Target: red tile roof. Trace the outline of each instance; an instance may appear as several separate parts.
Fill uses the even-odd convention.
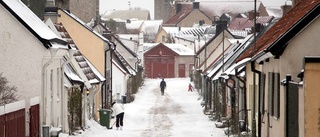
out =
[[[265,49],[272,45],[282,37],[287,32],[292,28],[294,27],[297,22],[298,22],[311,11],[314,7],[319,6],[320,0],[304,0],[300,2],[294,7],[276,23],[262,36],[257,40],[256,45],[256,50],[254,53],[254,46],[251,46],[247,51],[238,58],[236,62],[240,61],[245,58],[250,57],[251,57],[256,54],[261,52]]]
[[[252,28],[254,25],[253,20],[249,20],[248,18],[236,18],[232,20],[228,28],[232,30],[244,30],[248,28]],[[258,17],[257,18],[256,23],[264,24],[269,23],[275,18],[272,16],[260,16]]]

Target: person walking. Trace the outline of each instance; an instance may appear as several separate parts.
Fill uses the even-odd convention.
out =
[[[188,90],[190,92],[194,91],[193,90],[193,87],[191,83],[189,83]]]
[[[164,91],[166,87],[166,83],[162,77],[162,81],[160,83],[161,95],[164,95]]]
[[[122,131],[123,123],[124,113],[124,109],[123,105],[119,104],[120,103],[113,102],[111,106],[111,108],[114,113],[116,117],[116,130],[118,130],[120,126],[120,131],[121,129]]]

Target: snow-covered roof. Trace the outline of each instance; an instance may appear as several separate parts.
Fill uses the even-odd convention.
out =
[[[144,21],[142,20],[133,20],[135,21],[130,21],[130,23],[126,23],[126,28],[129,29],[140,29],[140,28],[142,25]]]
[[[84,82],[76,73],[75,71],[74,73],[74,71],[70,65],[65,65],[64,67],[64,71],[67,77],[72,80],[74,81],[78,81],[83,83]]]
[[[106,11],[102,16],[101,19],[104,20],[113,19],[118,18],[124,20],[131,19],[146,20],[150,20],[150,14],[148,10],[110,10]]]
[[[90,80],[91,85],[93,83],[97,83],[101,81],[105,81],[105,78],[104,77],[93,65],[86,57],[85,59],[91,69],[95,75],[95,76],[99,78],[99,80],[96,79]]]
[[[45,25],[45,23],[41,20],[20,0],[2,0],[19,18],[28,25],[31,29],[35,31],[35,33],[45,40],[52,40],[57,39],[63,41],[65,40],[60,39],[49,27]]]
[[[191,49],[181,44],[173,44],[169,43],[171,44],[165,43],[167,44],[163,44],[175,52],[179,55],[184,56],[188,56],[188,55],[192,56],[194,55],[194,51]]]
[[[141,25],[141,31],[145,34],[157,34],[163,22],[163,20],[145,20],[143,23],[142,27]]]

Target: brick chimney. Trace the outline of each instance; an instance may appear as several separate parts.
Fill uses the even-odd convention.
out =
[[[285,5],[281,6],[281,7],[283,11],[283,16],[289,12],[292,8],[292,5]]]
[[[58,13],[58,7],[52,6],[50,7],[45,7],[44,17],[44,21],[46,21],[50,18],[51,19],[53,23],[57,23],[58,18],[60,15]]]
[[[253,20],[255,18],[254,14],[254,10],[253,10],[249,12],[249,20]],[[260,16],[260,12],[258,11],[256,11],[256,15],[257,17]]]

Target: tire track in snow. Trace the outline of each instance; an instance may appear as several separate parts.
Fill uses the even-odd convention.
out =
[[[171,119],[170,119],[168,115],[173,114],[179,114],[184,113],[181,108],[181,106],[175,103],[169,95],[165,92],[164,96],[161,96],[160,89],[156,87],[153,91],[153,92],[156,97],[154,104],[154,106],[150,108],[149,113],[149,121],[150,125],[148,126],[149,128],[143,131],[141,135],[143,136],[141,137],[167,137],[172,136],[171,130],[172,130],[173,123]]]

